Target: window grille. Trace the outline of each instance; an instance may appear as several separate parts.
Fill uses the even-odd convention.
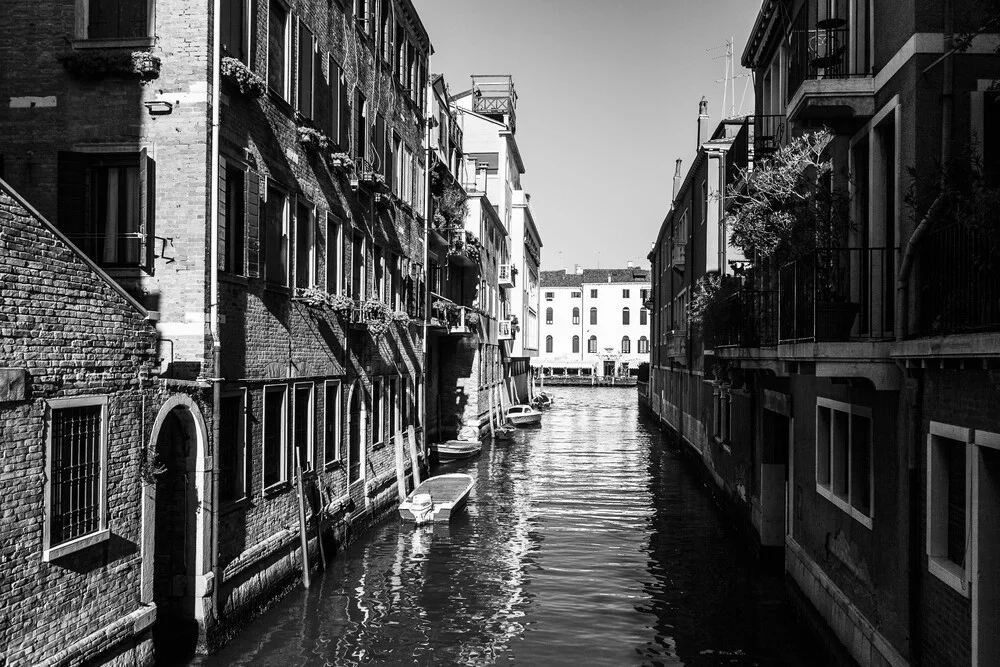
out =
[[[101,523],[101,496],[102,420],[103,408],[100,404],[56,409],[52,409],[51,518],[50,546],[55,546],[98,530]]]

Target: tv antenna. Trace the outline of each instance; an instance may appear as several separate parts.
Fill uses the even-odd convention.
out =
[[[739,106],[739,115],[743,115],[743,108],[747,92],[752,79],[750,74],[735,75],[735,68],[734,37],[731,37],[725,44],[706,50],[713,51],[725,48],[725,54],[714,57],[713,60],[725,59],[725,71],[724,78],[715,80],[716,83],[723,83],[722,114],[726,114],[727,102],[729,103],[729,118],[738,117],[735,102],[736,79],[747,79]]]

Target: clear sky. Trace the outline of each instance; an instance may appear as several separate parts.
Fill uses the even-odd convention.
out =
[[[413,0],[435,48],[430,69],[444,75],[453,93],[469,88],[471,74],[512,74],[518,94],[517,140],[527,169],[521,185],[531,194],[533,210],[543,243],[542,268],[549,270],[581,264],[588,268],[624,266],[629,259],[643,263],[669,205],[675,159],[683,158],[685,171],[695,154],[698,102],[705,95],[713,124],[720,119],[725,68],[725,41],[735,37],[736,76],[746,74],[738,62],[761,3],[757,0]],[[737,113],[749,78],[735,79]],[[753,88],[747,89],[742,112],[752,112]]]

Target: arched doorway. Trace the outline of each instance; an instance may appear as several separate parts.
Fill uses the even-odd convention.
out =
[[[363,510],[365,506],[364,479],[365,422],[363,394],[363,389],[360,382],[355,382],[351,388],[348,412],[348,432],[349,436],[348,459],[348,477],[349,493],[354,505],[355,511]]]
[[[195,615],[195,591],[198,495],[193,474],[196,468],[197,453],[197,430],[191,413],[186,407],[175,407],[168,412],[161,423],[155,449],[162,472],[156,476],[153,589],[153,598],[157,606],[157,620],[153,630],[157,661],[162,664],[194,653],[198,637],[198,625]]]

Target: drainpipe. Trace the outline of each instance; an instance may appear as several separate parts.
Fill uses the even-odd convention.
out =
[[[219,141],[221,86],[220,51],[221,41],[221,0],[213,0],[212,47],[212,70],[210,180],[209,184],[211,208],[209,218],[210,222],[211,246],[209,271],[210,283],[210,333],[213,363],[212,382],[213,392],[212,451],[214,455],[220,436],[219,416],[221,399],[221,346],[219,336],[219,295],[218,262],[220,254],[218,229],[219,217]],[[217,571],[217,558],[216,539],[218,524],[217,482],[218,468],[212,465],[210,488],[206,490],[210,495],[211,506],[208,513],[212,533],[206,537],[205,548],[209,550],[210,572],[214,575]],[[215,616],[217,582],[213,586],[211,615]]]
[[[951,158],[954,85],[954,0],[943,0],[944,53],[943,62],[941,156],[941,175],[938,195],[908,240],[901,262],[897,280],[896,323],[896,337],[899,341],[909,334],[909,281],[917,248],[933,224],[934,219],[946,201],[947,176]],[[924,75],[942,59],[938,60],[923,71]]]
[[[424,282],[422,294],[424,300],[421,348],[422,355],[421,362],[423,366],[422,383],[420,390],[423,396],[421,421],[424,431],[422,449],[427,462],[427,444],[429,432],[429,427],[427,419],[427,395],[428,377],[430,370],[426,365],[428,340],[428,322],[430,302],[427,279],[429,263],[429,229],[431,217],[431,198],[430,193],[432,157],[431,131],[428,108],[432,92],[429,75],[420,116],[424,122],[424,141],[425,161],[424,186],[424,201],[423,205],[424,221],[423,238],[424,242],[423,257]],[[429,47],[426,72],[431,72],[431,51]],[[413,465],[418,466],[419,462],[414,460]],[[438,428],[440,431],[440,420],[438,420]]]

